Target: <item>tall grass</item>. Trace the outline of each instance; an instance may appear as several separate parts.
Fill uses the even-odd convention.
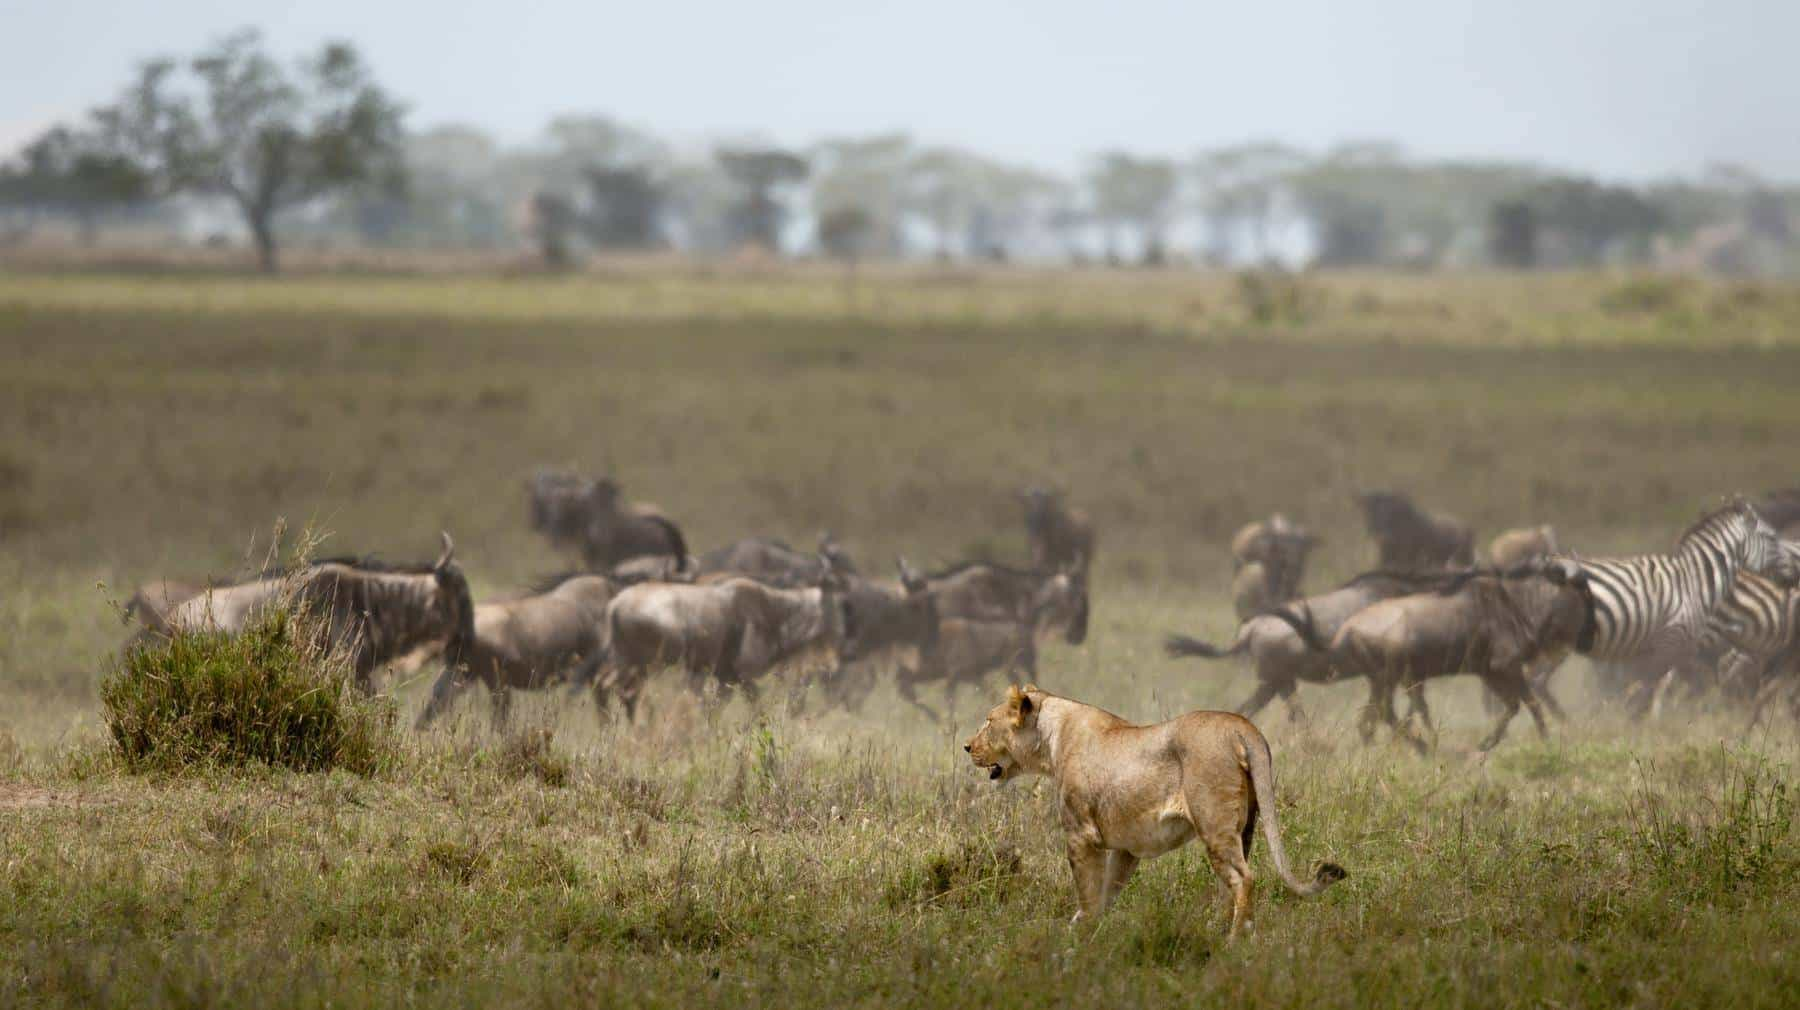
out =
[[[364,696],[342,654],[327,649],[307,625],[309,619],[277,605],[267,609],[240,633],[184,632],[129,648],[100,686],[100,699],[113,747],[124,766],[134,771],[176,772],[257,764],[309,771],[339,768],[367,776],[387,766],[396,754],[395,708],[391,700]]]

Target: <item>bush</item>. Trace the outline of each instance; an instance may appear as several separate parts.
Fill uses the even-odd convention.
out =
[[[391,701],[363,695],[343,658],[317,644],[321,638],[306,631],[306,621],[279,607],[234,637],[215,632],[180,634],[129,650],[101,682],[101,701],[114,748],[128,771],[174,771],[259,764],[311,771],[339,768],[367,776],[388,765],[396,751],[395,710]]]

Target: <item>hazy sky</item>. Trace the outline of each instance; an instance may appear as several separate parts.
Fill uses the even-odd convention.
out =
[[[0,149],[10,150],[34,131],[110,97],[136,61],[163,52],[186,53],[239,25],[259,25],[279,51],[296,53],[332,36],[359,43],[384,82],[412,105],[414,126],[464,120],[521,141],[561,111],[601,111],[687,139],[755,131],[792,144],[827,134],[906,128],[924,140],[956,143],[1066,171],[1103,146],[1179,155],[1213,144],[1266,136],[1315,147],[1343,138],[1391,137],[1420,154],[1533,158],[1630,179],[1696,171],[1711,160],[1739,160],[1777,177],[1800,179],[1800,0],[1271,0],[1219,3],[804,0],[460,3],[453,0],[129,0],[0,0]]]

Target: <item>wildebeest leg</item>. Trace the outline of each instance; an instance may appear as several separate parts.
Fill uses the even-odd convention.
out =
[[[1427,702],[1424,681],[1414,681],[1406,687],[1409,703],[1409,722],[1413,715],[1418,717],[1430,739],[1432,748],[1436,747],[1438,740],[1438,734]]]
[[[422,730],[442,715],[469,684],[469,679],[462,671],[454,669],[445,669],[434,685],[429,699],[417,718],[414,728]]]
[[[1380,717],[1389,727],[1394,736],[1404,740],[1423,755],[1427,750],[1425,743],[1410,731],[1410,724],[1402,724],[1397,714],[1394,702],[1395,680],[1388,676],[1371,675],[1372,702]]]
[[[918,670],[901,665],[896,670],[896,690],[900,697],[917,707],[933,722],[941,721],[940,714],[920,699],[916,692],[917,685],[922,678]]]
[[[1260,681],[1253,692],[1237,709],[1238,714],[1251,719],[1279,693],[1291,697],[1291,685],[1287,693],[1282,690],[1283,686],[1280,682]],[[1290,715],[1292,711],[1292,703],[1289,699]]]
[[[512,695],[511,688],[505,684],[498,683],[493,685],[490,691],[491,713],[492,722],[496,731],[504,731],[508,725],[511,711]]]
[[[1289,680],[1280,685],[1280,694],[1286,707],[1289,719],[1293,723],[1304,724],[1308,722],[1307,716],[1297,699],[1297,681]]]
[[[1523,702],[1527,710],[1533,719],[1534,724],[1542,739],[1549,739],[1547,723],[1545,718],[1543,700],[1527,679],[1524,684]]]
[[[1504,736],[1521,703],[1517,685],[1511,684],[1490,683],[1489,686],[1499,694],[1504,707],[1502,714],[1498,717],[1491,731],[1478,746],[1478,750],[1485,752],[1497,745]],[[1535,705],[1534,712],[1541,723],[1541,713],[1535,713]]]

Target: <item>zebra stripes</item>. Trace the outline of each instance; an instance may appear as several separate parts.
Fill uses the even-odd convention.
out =
[[[1794,643],[1796,630],[1800,625],[1800,592],[1750,572],[1740,571],[1708,621],[1706,637],[1725,647],[1736,648],[1755,657],[1766,659],[1782,651]]]
[[[1599,660],[1647,659],[1658,666],[1640,672],[1659,677],[1668,667],[1698,652],[1709,618],[1741,570],[1791,572],[1794,563],[1783,551],[1776,533],[1748,503],[1739,500],[1703,518],[1683,535],[1673,553],[1615,559],[1575,560],[1586,573],[1593,603],[1593,624],[1583,651]]]

